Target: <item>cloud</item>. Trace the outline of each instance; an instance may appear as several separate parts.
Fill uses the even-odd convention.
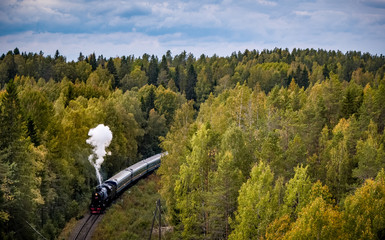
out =
[[[312,16],[312,13],[311,13],[307,11],[294,11],[294,14],[298,16],[305,16],[309,17]]]
[[[258,3],[265,6],[275,6],[278,4],[276,2],[265,0],[257,0]]]
[[[0,49],[4,52],[17,47],[26,51],[43,51],[52,54],[57,49],[71,59],[76,59],[80,51],[85,54],[97,51],[101,54],[110,56],[147,53],[162,54],[169,49],[192,51],[201,51],[201,53],[211,53],[214,48],[218,54],[232,52],[246,48],[289,47],[304,47],[344,49],[349,46],[355,50],[370,51],[374,53],[384,53],[385,27],[385,9],[381,8],[383,1],[378,0],[354,1],[313,0],[309,1],[297,0],[293,1],[253,0],[238,1],[230,0],[193,1],[171,0],[166,1],[156,0],[105,1],[97,0],[64,1],[54,0],[2,0],[0,4]]]
[[[373,8],[380,8],[385,9],[385,0],[361,0],[360,2],[365,5]]]

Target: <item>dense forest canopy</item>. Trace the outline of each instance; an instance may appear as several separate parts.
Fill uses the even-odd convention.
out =
[[[91,189],[96,185],[95,173],[88,160],[91,149],[86,143],[88,130],[101,123],[109,126],[113,134],[113,139],[109,148],[111,152],[102,167],[104,178],[133,163],[163,150],[169,153],[158,172],[161,176],[161,194],[166,202],[169,222],[174,225],[175,239],[242,239],[259,238],[274,239],[323,238],[382,239],[385,235],[385,173],[381,169],[385,168],[385,57],[358,52],[347,52],[306,49],[280,49],[238,52],[226,57],[202,55],[198,57],[183,52],[174,56],[169,51],[161,57],[145,54],[141,57],[125,56],[106,59],[102,56],[79,54],[78,60],[68,62],[57,50],[53,57],[38,53],[20,52],[17,48],[0,57],[0,234],[3,239],[38,237],[37,231],[47,238],[55,238],[68,220],[79,215],[88,206]]]

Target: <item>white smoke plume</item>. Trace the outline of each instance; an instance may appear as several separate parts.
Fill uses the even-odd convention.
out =
[[[112,132],[111,132],[109,127],[102,124],[99,124],[96,128],[90,129],[88,135],[91,137],[85,141],[87,143],[93,146],[93,154],[90,155],[88,159],[89,159],[90,163],[94,166],[98,180],[100,186],[102,183],[102,178],[100,173],[100,169],[103,162],[104,162],[104,158],[108,153],[108,155],[112,154],[110,152],[106,152],[106,148],[110,145],[112,138]]]

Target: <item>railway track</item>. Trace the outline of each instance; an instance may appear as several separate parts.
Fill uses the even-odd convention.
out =
[[[95,226],[98,221],[97,220],[102,216],[100,215],[94,215],[90,214],[86,219],[76,234],[74,234],[72,239],[77,240],[91,239],[90,238],[91,236],[93,231],[93,227]]]

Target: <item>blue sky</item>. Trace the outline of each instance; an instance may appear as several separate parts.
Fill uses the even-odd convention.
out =
[[[202,54],[226,56],[235,51],[272,49],[276,47],[281,48],[309,48],[346,51],[353,50],[385,55],[385,0],[314,0],[310,1],[298,0],[217,0],[197,1],[175,0],[168,1],[148,0],[130,0],[110,1],[88,0],[71,1],[48,0],[0,0],[0,53],[4,53],[17,47],[22,51],[31,52],[43,51],[45,55],[54,55],[56,49],[69,60],[76,59],[81,51],[85,56],[93,52],[109,57],[128,55],[140,56],[145,53],[161,56],[169,50],[175,55],[185,50],[197,56]]]

